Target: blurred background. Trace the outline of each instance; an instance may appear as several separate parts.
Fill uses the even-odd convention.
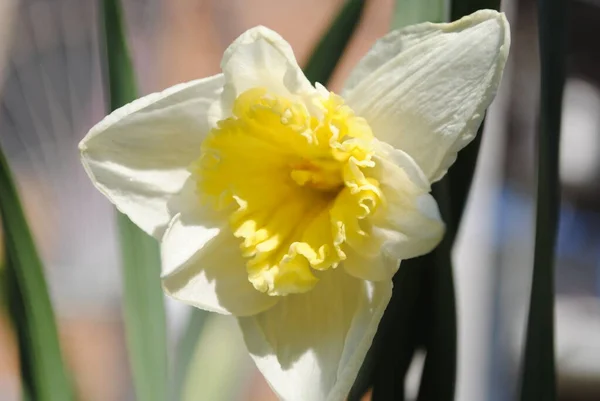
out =
[[[46,266],[52,299],[58,315],[62,345],[82,401],[122,401],[135,399],[126,351],[121,306],[121,281],[113,207],[92,186],[79,163],[77,145],[89,128],[106,114],[100,71],[96,0],[0,0],[0,142],[16,175],[24,206]],[[504,0],[502,5],[512,26],[512,50],[502,86],[488,117],[473,188],[454,253],[459,323],[459,369],[457,401],[502,401],[515,399],[531,279],[534,231],[534,146],[537,116],[539,68],[535,0]],[[556,325],[560,401],[600,400],[600,40],[600,0],[571,0],[567,83],[564,96],[561,153],[562,204],[556,272],[557,307]],[[228,43],[245,30],[261,23],[279,32],[291,43],[302,65],[344,0],[179,0],[123,0],[130,45],[142,94],[158,91],[176,83],[218,73],[220,58]],[[276,399],[249,359],[233,319],[210,315],[193,353],[191,371],[183,390],[186,400],[268,401]],[[338,91],[354,65],[378,37],[389,31],[393,0],[368,0],[359,26],[329,87]],[[20,390],[17,348],[3,308],[0,308],[0,401],[17,401]],[[188,307],[167,301],[169,346],[175,349],[190,311]],[[409,397],[416,392],[422,358],[416,357],[406,386]]]

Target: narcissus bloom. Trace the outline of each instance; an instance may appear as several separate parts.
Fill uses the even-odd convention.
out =
[[[165,293],[194,307],[237,316],[250,353],[274,390],[284,399],[297,401],[344,400],[370,345],[391,295],[393,276],[402,260],[425,254],[437,245],[445,231],[435,201],[429,193],[431,183],[442,178],[457,156],[457,152],[473,139],[499,84],[509,48],[509,28],[503,14],[485,10],[450,24],[419,24],[384,36],[355,68],[340,96],[308,81],[296,61],[290,45],[273,31],[260,26],[244,33],[223,54],[221,74],[179,85],[140,99],[113,112],[90,131],[80,144],[82,162],[95,186],[144,231],[160,240],[162,255],[162,280]]]

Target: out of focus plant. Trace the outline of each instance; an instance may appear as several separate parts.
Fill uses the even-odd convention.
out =
[[[23,392],[30,400],[49,401],[73,401],[73,393],[69,377],[62,357],[54,314],[50,300],[44,275],[43,267],[22,209],[10,169],[2,151],[0,149],[0,213],[3,234],[4,264],[3,279],[9,313],[17,335]]]

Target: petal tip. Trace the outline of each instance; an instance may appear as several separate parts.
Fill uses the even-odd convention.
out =
[[[289,47],[288,42],[279,34],[273,30],[263,25],[258,25],[247,30],[238,36],[229,46],[224,53],[220,65],[222,70],[225,70],[226,66],[234,53],[240,45],[247,45],[256,42],[260,40],[264,40],[277,48],[277,44],[283,45],[285,47]]]
[[[237,43],[242,44],[252,42],[259,40],[263,38],[268,39],[275,37],[278,39],[282,38],[278,33],[271,29],[263,25],[258,25],[247,30],[235,39],[233,43]]]

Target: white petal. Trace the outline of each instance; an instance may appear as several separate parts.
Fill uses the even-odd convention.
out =
[[[291,46],[277,33],[263,26],[258,26],[245,32],[232,43],[225,52],[222,59],[221,66],[226,82],[220,109],[230,113],[233,100],[240,94],[249,89],[257,87],[263,87],[273,94],[289,98],[295,95],[314,93],[314,89],[303,73],[296,60]],[[215,121],[216,117],[210,120]]]
[[[344,93],[348,104],[360,115],[366,118],[378,138],[408,153],[418,164],[432,183],[441,178],[456,158],[456,153],[473,139],[481,122],[485,111],[493,99],[500,81],[510,45],[509,25],[503,14],[490,10],[482,10],[451,24],[424,23],[391,33],[379,41],[360,63],[350,78]]]
[[[384,281],[375,283],[353,278],[340,269],[324,272],[320,281],[314,289],[304,294],[284,296],[276,306],[258,315],[239,319],[244,338],[252,357],[272,388],[284,401],[341,401],[345,399],[356,376],[377,329],[379,322],[391,296],[392,281]]]
[[[226,226],[227,222],[225,217],[208,207],[203,207],[195,193],[195,181],[190,177],[185,183],[181,192],[170,199],[168,206],[170,210],[178,210],[179,212],[171,221],[161,241],[162,272],[163,276],[173,273],[188,262],[193,257],[211,240],[220,233],[222,227]]]
[[[399,267],[401,261],[428,253],[442,240],[444,227],[435,199],[429,194],[430,188],[429,183],[415,161],[407,154],[384,143],[375,143],[377,152],[374,158],[376,165],[373,177],[378,180],[385,202],[368,221],[372,226],[373,243],[378,246],[346,250],[347,258],[343,263],[344,268],[355,277],[371,281],[390,280]]]
[[[382,250],[387,256],[401,260],[412,258],[426,254],[433,250],[440,242],[444,234],[445,226],[440,216],[436,201],[430,194],[425,194],[415,198],[412,204],[407,209],[406,199],[395,197],[398,193],[384,188],[384,193],[388,201],[388,213],[381,216],[376,223],[380,230],[378,234],[386,239]]]
[[[443,236],[445,227],[440,215],[437,203],[431,194],[429,184],[413,159],[407,154],[400,150],[389,147],[380,147],[380,154],[375,158],[378,169],[378,178],[387,206],[377,211],[372,222],[381,230],[379,235],[385,235],[387,240],[382,251],[390,256],[402,259],[408,259],[428,253],[440,242]],[[385,156],[381,155],[385,148]]]
[[[91,129],[80,144],[81,160],[94,185],[122,212],[147,233],[159,238],[173,215],[167,207],[168,200],[181,189],[189,174],[186,167],[199,156],[201,142],[209,130],[207,115],[210,105],[217,100],[222,90],[223,78],[222,74],[175,86],[160,93],[151,94],[116,110]]]
[[[247,316],[262,312],[276,304],[279,298],[269,296],[256,290],[249,281],[246,269],[246,261],[242,256],[239,248],[240,243],[227,228],[221,230],[204,221],[205,226],[192,224],[194,221],[186,222],[181,220],[181,215],[178,215],[168,229],[162,243],[163,267],[162,282],[163,288],[168,295],[187,304],[203,309],[214,312],[239,316]]]
[[[428,253],[440,242],[444,232],[444,226],[435,199],[429,194],[430,186],[426,177],[414,160],[406,153],[382,142],[374,141],[376,152],[374,159],[376,166],[372,176],[379,181],[385,201],[384,207],[379,208],[376,213],[369,221],[372,226],[372,234],[375,239],[368,248],[358,247],[357,249],[345,248],[346,258],[342,265],[348,273],[358,278],[373,281],[390,280],[398,269],[401,261]]]
[[[367,257],[357,252],[351,248],[344,249],[346,255],[346,259],[342,264],[343,268],[350,274],[355,277],[360,279],[376,281],[386,280],[390,280],[399,268],[401,260],[385,253],[381,252],[373,257]]]

